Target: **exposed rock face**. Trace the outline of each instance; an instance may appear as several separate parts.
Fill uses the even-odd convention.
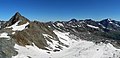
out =
[[[47,48],[44,48],[48,46],[46,40],[48,40],[52,39],[58,41],[59,41],[59,40],[55,34],[54,35],[53,30],[49,29],[48,25],[44,24],[46,23],[35,22],[31,22],[28,29],[24,30],[20,32],[16,32],[16,34],[12,37],[15,38],[16,42],[21,45],[23,45],[23,46],[32,44],[34,41],[35,45],[36,45],[40,48],[45,49]],[[54,38],[44,38],[43,34],[48,34]]]
[[[11,58],[12,56],[17,54],[16,50],[14,49],[14,45],[17,44],[21,46],[32,45],[33,45],[33,43],[39,48],[45,50],[52,51],[56,52],[57,51],[63,50],[64,47],[69,47],[69,43],[65,43],[69,40],[66,39],[70,38],[71,40],[74,39],[76,41],[80,39],[84,40],[91,41],[97,44],[98,43],[102,42],[105,43],[112,43],[116,48],[120,48],[120,22],[109,19],[107,19],[100,21],[94,21],[90,19],[83,20],[79,20],[73,19],[69,21],[65,21],[47,22],[47,23],[35,21],[30,21],[19,13],[18,11],[11,19],[4,24],[1,24],[3,28],[1,29],[0,33],[1,35],[4,31],[5,32],[9,35],[6,36],[10,36],[10,40],[6,40],[5,38],[1,37],[0,40],[0,58]],[[23,25],[25,24],[27,24],[23,27],[26,27],[21,30],[13,30],[12,28],[19,27]],[[63,37],[59,37],[55,32],[58,32],[58,34],[60,33]],[[14,26],[11,28],[7,28],[10,26]],[[64,36],[66,38],[63,38]],[[25,23],[30,23],[28,24]],[[66,42],[63,42],[64,41]]]
[[[7,40],[4,38],[0,38],[0,58],[11,58],[13,54],[14,55],[17,55],[17,51],[15,51],[14,47],[15,43],[14,40],[10,39],[11,40]]]
[[[0,29],[2,29],[4,24],[7,22],[5,21],[0,21]]]
[[[23,16],[18,12],[10,19],[10,20],[5,23],[7,24],[4,24],[4,27],[10,26],[14,24],[19,21],[20,21],[18,25],[21,25],[31,21],[28,20],[28,19]]]

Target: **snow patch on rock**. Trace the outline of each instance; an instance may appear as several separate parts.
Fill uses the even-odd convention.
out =
[[[48,37],[53,38],[53,37],[47,34],[41,34],[45,37]]]
[[[97,29],[100,28],[92,25],[91,25],[87,24],[87,26],[93,28]]]
[[[0,38],[7,38],[8,41],[10,39],[10,36],[7,35],[9,34],[5,32],[0,34]]]
[[[69,36],[69,32],[64,32],[64,33],[57,30],[52,31],[56,34],[61,42],[67,45],[70,45],[72,39],[67,36]]]
[[[12,34],[15,34],[15,32],[12,32]]]
[[[61,23],[57,23],[57,26],[61,26],[63,27],[65,26]]]
[[[11,26],[5,28],[12,28],[13,31],[21,31],[25,29],[25,27],[30,23],[28,22],[22,25],[18,26],[18,23],[21,21],[17,21],[16,23]]]

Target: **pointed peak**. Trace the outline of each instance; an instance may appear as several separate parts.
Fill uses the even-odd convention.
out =
[[[74,18],[69,21],[76,22],[77,22],[77,19]]]
[[[106,18],[108,19],[104,19],[104,21],[111,21],[113,19],[110,18]]]
[[[13,25],[14,24],[19,21],[19,25],[26,24],[24,23],[30,22],[28,19],[23,16],[18,12],[17,11],[13,17],[12,15],[12,18],[7,22],[6,23],[4,27]]]
[[[17,13],[16,11],[15,16],[21,16],[21,15],[18,11]]]
[[[112,19],[110,18],[106,19],[109,21],[112,21]]]
[[[101,22],[109,22],[109,19],[107,18],[100,21]]]

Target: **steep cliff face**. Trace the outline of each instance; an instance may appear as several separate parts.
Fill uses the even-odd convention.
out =
[[[4,24],[4,27],[10,26],[14,24],[19,21],[20,21],[18,25],[21,25],[31,21],[28,20],[28,19],[23,16],[18,12],[10,19],[10,20],[5,23],[7,24]]]
[[[76,58],[96,58],[98,53],[99,55],[100,53],[99,58],[110,58],[108,57],[119,58],[120,56],[120,49],[116,49],[119,48],[120,48],[120,22],[109,19],[105,19],[101,21],[95,21],[90,19],[82,20],[71,19],[70,21],[63,21],[49,22],[43,23],[45,22],[31,21],[29,20],[23,16],[18,12],[10,19],[10,20],[3,24],[2,25],[3,28],[0,31],[0,58],[24,58],[22,57],[31,58],[71,58],[69,57]]]

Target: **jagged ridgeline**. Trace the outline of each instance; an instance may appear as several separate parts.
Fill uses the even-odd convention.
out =
[[[82,56],[86,57],[89,55],[90,58],[91,53],[96,53],[92,55],[96,55],[98,53],[95,51],[99,51],[98,55],[100,52],[101,54],[101,58],[103,57],[110,58],[108,57],[119,58],[120,56],[120,51],[116,49],[120,48],[120,23],[119,21],[111,20],[110,18],[99,21],[95,21],[91,19],[87,19],[83,20],[72,19],[69,21],[61,21],[51,22],[47,22],[31,21],[23,16],[18,12],[8,21],[0,21],[0,43],[0,58],[24,58],[22,57],[31,58],[68,58],[72,57],[73,58],[82,58]],[[85,52],[90,54],[88,54],[84,55]],[[105,51],[106,52],[101,52],[101,50]],[[43,55],[48,55],[46,56],[41,56]],[[71,55],[69,56],[65,56],[67,55]],[[74,52],[77,51],[79,52]],[[114,46],[114,50],[113,48]],[[67,51],[71,51],[69,52]],[[68,52],[68,54],[66,53]],[[61,57],[62,56],[64,57]]]

